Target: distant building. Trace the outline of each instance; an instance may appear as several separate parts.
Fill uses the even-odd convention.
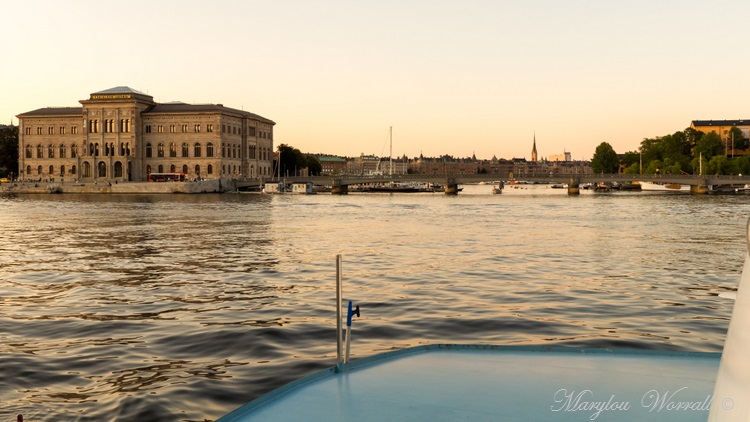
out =
[[[271,176],[273,159],[273,121],[252,113],[215,104],[192,105],[180,102],[156,103],[151,96],[128,87],[118,87],[90,94],[89,99],[79,101],[83,107],[50,107],[19,114],[19,168],[21,178],[91,181],[146,181],[151,173],[184,173],[190,178],[250,177]]]
[[[548,157],[548,161],[551,162],[567,162],[572,161],[571,158],[571,153],[569,152],[564,152],[563,154],[551,155]]]
[[[690,127],[705,133],[714,132],[721,136],[722,140],[726,140],[729,134],[730,129],[734,126],[742,131],[743,137],[750,138],[750,119],[742,119],[738,120],[692,120]]]
[[[345,173],[347,168],[347,160],[344,158],[336,156],[316,156],[321,165],[321,174],[326,175],[335,175]]]
[[[533,145],[533,146],[531,154],[531,160],[532,162],[536,162],[538,161],[537,156],[537,151],[535,139],[535,134],[534,132]]]

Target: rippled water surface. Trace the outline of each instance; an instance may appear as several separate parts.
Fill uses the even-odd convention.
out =
[[[588,194],[572,197],[543,186],[490,196],[488,186],[467,186],[456,198],[438,194],[368,194],[296,196],[231,195],[99,196],[49,195],[0,198],[0,420],[13,420],[20,413],[28,420],[130,420],[199,421],[215,419],[276,386],[335,363],[335,254],[344,255],[344,296],[360,305],[363,314],[354,324],[352,359],[390,350],[427,343],[537,344],[705,351],[721,351],[732,303],[716,296],[736,286],[745,252],[744,228],[750,212],[750,196],[651,195],[638,193]]]

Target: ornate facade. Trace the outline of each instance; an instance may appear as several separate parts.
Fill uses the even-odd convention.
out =
[[[188,178],[256,177],[273,176],[273,121],[255,114],[214,104],[194,105],[178,102],[160,104],[153,101],[153,97],[127,87],[117,87],[90,94],[89,99],[80,101],[82,107],[43,108],[18,115],[19,123],[19,168],[21,179],[96,181],[146,181],[151,173],[185,173]]]

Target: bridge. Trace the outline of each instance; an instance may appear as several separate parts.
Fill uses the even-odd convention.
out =
[[[736,175],[665,175],[653,174],[649,175],[627,174],[554,174],[542,175],[534,174],[514,175],[510,173],[496,174],[428,174],[366,175],[308,176],[263,179],[259,178],[232,179],[231,185],[237,190],[260,188],[266,183],[312,183],[318,185],[331,186],[333,194],[346,194],[350,185],[368,185],[394,183],[428,183],[444,186],[446,194],[456,194],[458,190],[457,186],[461,184],[469,184],[483,182],[495,182],[513,180],[541,183],[556,183],[568,185],[568,193],[574,195],[578,193],[579,185],[583,183],[623,183],[639,181],[673,184],[691,185],[691,193],[699,194],[708,193],[708,186],[723,185],[739,185],[750,184],[750,176]]]

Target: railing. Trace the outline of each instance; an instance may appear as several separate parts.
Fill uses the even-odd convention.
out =
[[[343,185],[372,184],[394,182],[419,182],[441,184],[445,184],[449,179],[458,184],[466,184],[483,182],[506,181],[513,179],[524,181],[544,183],[568,183],[572,180],[582,183],[643,181],[652,182],[675,183],[689,185],[735,185],[750,184],[750,176],[730,175],[726,176],[716,175],[711,176],[683,175],[660,175],[654,174],[648,175],[626,174],[562,174],[540,175],[517,175],[513,176],[507,174],[409,174],[366,176],[358,175],[287,177],[282,179],[254,178],[235,179],[238,187],[257,186],[263,183],[276,183],[283,180],[289,183],[302,183],[309,182],[321,185]]]

